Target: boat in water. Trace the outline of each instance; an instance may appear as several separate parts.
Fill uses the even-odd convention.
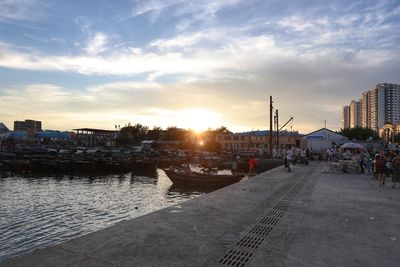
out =
[[[244,176],[244,174],[233,175],[225,174],[204,173],[191,171],[192,172],[186,172],[179,169],[172,169],[174,170],[167,169],[163,169],[165,173],[169,178],[173,184],[185,184],[196,185],[207,186],[224,185],[228,185],[240,181]]]

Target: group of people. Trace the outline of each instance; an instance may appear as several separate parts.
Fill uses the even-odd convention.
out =
[[[361,151],[358,155],[354,155],[348,150],[342,152],[342,153],[335,149],[327,149],[327,157],[328,161],[336,161],[339,159],[351,159],[356,157],[359,167],[360,173],[365,173],[369,175],[373,174],[378,180],[379,186],[385,185],[385,180],[387,176],[392,176],[393,183],[392,187],[395,188],[397,183],[400,183],[400,154],[397,152],[392,150],[390,151],[386,151],[382,149],[377,153],[373,153],[369,151]]]
[[[287,167],[288,172],[291,172],[291,165],[297,162],[301,163],[305,165],[308,165],[308,159],[311,155],[312,151],[307,148],[306,151],[303,147],[301,150],[295,150],[294,148],[288,147],[282,150],[282,157],[284,160],[284,164],[285,170]]]
[[[374,157],[374,169],[380,186],[385,186],[385,179],[390,173],[392,176],[392,188],[396,188],[396,184],[400,182],[400,155],[394,151],[390,151],[386,154],[384,150],[380,150]],[[359,161],[361,165],[361,161],[359,160]]]

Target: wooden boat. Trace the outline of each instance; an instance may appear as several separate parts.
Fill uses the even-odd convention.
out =
[[[245,176],[242,174],[237,175],[215,174],[209,174],[205,173],[193,172],[190,174],[186,174],[180,171],[165,169],[163,169],[166,174],[172,182],[174,184],[185,184],[208,185],[226,185],[241,181],[239,180]]]

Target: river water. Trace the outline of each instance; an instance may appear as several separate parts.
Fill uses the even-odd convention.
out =
[[[68,176],[29,178],[10,176],[0,178],[0,262],[8,258],[23,254],[38,248],[56,244],[109,226],[123,220],[127,220],[179,203],[206,193],[210,189],[175,188],[162,170],[158,170],[158,178],[132,176],[132,174],[112,175],[86,177],[78,176]]]

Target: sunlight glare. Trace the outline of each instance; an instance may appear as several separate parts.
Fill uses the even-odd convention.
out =
[[[199,133],[208,129],[209,128],[217,128],[221,126],[221,114],[217,112],[204,109],[184,109],[179,112],[178,118],[183,127],[191,129]]]

